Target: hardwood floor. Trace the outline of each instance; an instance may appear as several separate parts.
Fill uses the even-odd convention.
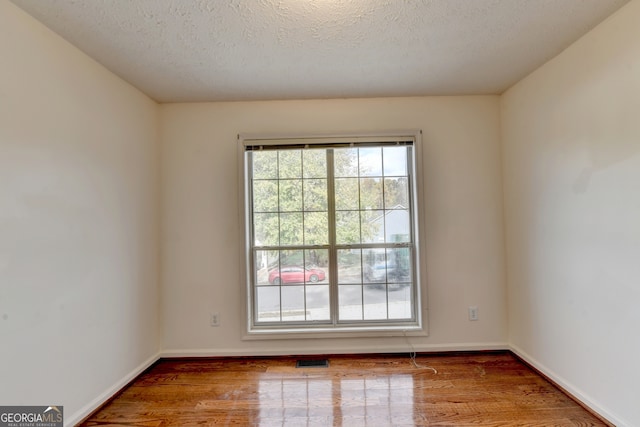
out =
[[[606,425],[507,352],[443,355],[418,355],[416,363],[434,367],[439,372],[417,368],[407,355],[329,356],[329,368],[295,368],[297,358],[234,358],[175,360],[167,359],[157,362],[114,399],[84,422],[82,426],[191,426],[441,426],[599,426]]]

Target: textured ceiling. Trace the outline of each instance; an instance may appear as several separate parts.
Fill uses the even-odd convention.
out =
[[[16,4],[109,69],[159,102],[433,95],[500,93],[561,51],[629,0],[223,0],[11,0]]]

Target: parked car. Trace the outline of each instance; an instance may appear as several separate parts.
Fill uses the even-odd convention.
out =
[[[373,265],[365,265],[365,280],[372,283],[387,282],[401,282],[408,281],[410,277],[408,270],[405,268],[398,267],[395,263],[391,262],[388,263],[380,262]]]
[[[365,267],[365,279],[370,282],[385,282],[387,277],[387,265],[384,261],[380,263],[377,263],[372,266],[367,264]]]
[[[269,271],[269,282],[276,285],[290,283],[302,283],[309,282],[314,283],[325,279],[326,276],[323,270],[315,268],[306,268],[295,266],[286,266],[279,269],[273,269]]]

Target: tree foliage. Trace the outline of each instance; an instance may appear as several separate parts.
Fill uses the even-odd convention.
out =
[[[298,246],[327,245],[329,241],[329,187],[334,189],[336,243],[341,244],[373,243],[380,237],[385,209],[407,208],[408,190],[406,176],[384,177],[382,148],[343,148],[333,149],[334,183],[328,183],[327,170],[328,149],[269,150],[252,152],[252,184],[254,237],[256,246]],[[320,256],[317,251],[306,254],[320,264],[326,255],[324,250]],[[296,259],[298,255],[285,254],[283,258]],[[302,250],[297,252],[302,258]],[[385,163],[385,171],[389,169]]]

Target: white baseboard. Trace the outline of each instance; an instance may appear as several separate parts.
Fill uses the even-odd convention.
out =
[[[375,346],[348,346],[337,348],[330,348],[325,345],[316,347],[285,347],[279,346],[273,349],[224,348],[212,349],[203,348],[193,349],[167,349],[160,352],[160,357],[166,358],[189,357],[251,357],[326,354],[349,354],[372,353],[394,353],[425,352],[471,351],[510,350],[509,346],[506,342],[484,343],[460,343],[429,345],[412,345],[402,341],[399,345]]]
[[[611,412],[588,395],[552,370],[532,357],[519,347],[514,345],[510,345],[510,350],[519,357],[541,372],[575,398],[592,410],[608,421],[619,427],[632,426],[611,413]]]
[[[145,370],[158,360],[160,359],[160,353],[157,353],[138,366],[96,398],[70,416],[65,415],[64,426],[73,426],[81,421],[114,395]]]

